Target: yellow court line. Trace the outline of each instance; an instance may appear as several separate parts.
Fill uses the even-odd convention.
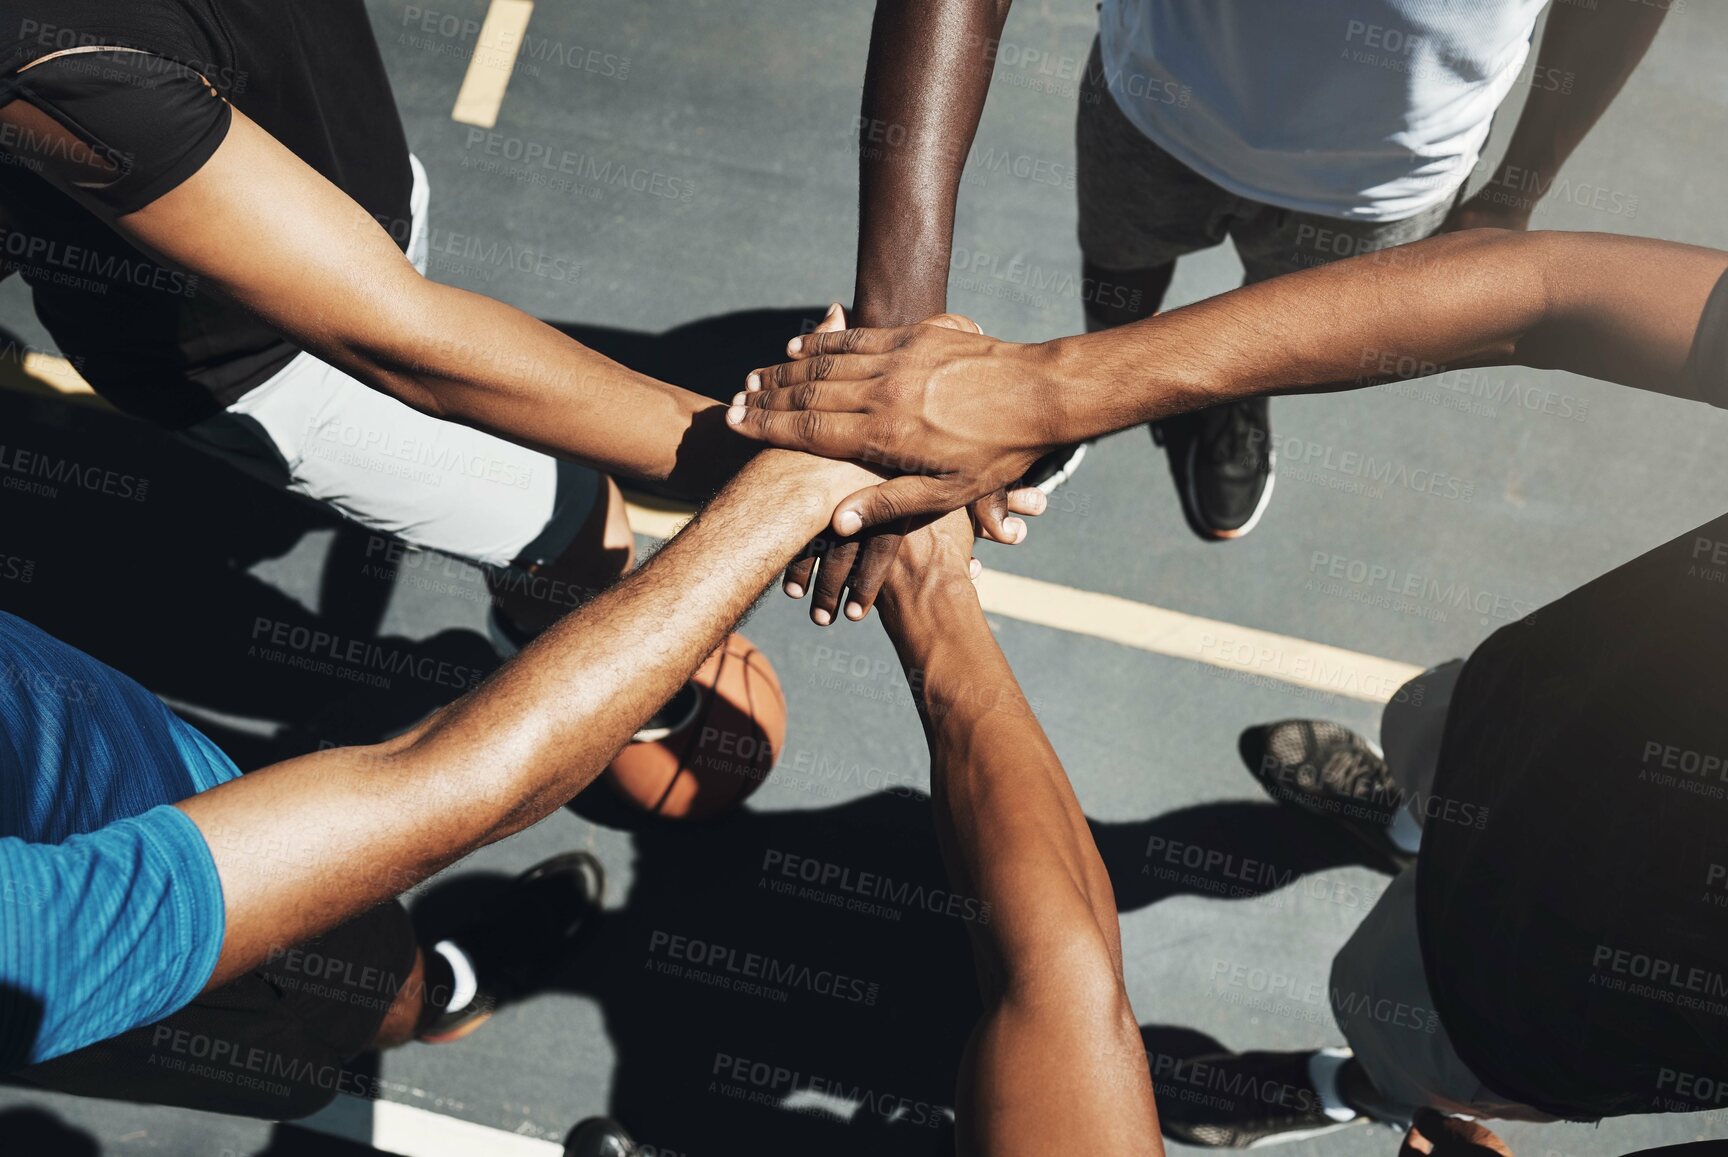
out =
[[[487,128],[494,128],[534,7],[533,0],[491,0],[451,115],[456,122]]]
[[[1388,700],[1402,684],[1421,671],[1418,666],[1289,636],[1197,616],[1107,594],[1083,590],[998,571],[986,570],[977,584],[985,611],[1026,622],[1206,665],[1232,679],[1250,683],[1269,682],[1376,703]],[[634,532],[661,539],[673,537],[691,518],[689,509],[634,493],[627,500],[628,519]],[[88,395],[91,390],[66,360],[32,351],[24,355],[23,368],[32,380],[63,394]]]

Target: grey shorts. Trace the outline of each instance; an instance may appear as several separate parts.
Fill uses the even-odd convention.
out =
[[[1096,39],[1081,84],[1077,125],[1078,240],[1087,262],[1100,269],[1123,271],[1152,269],[1231,239],[1250,283],[1353,256],[1422,239],[1437,231],[1456,199],[1452,197],[1411,217],[1393,222],[1360,222],[1295,212],[1240,197],[1203,178],[1161,149],[1127,119],[1104,84],[1100,49]]]
[[[1543,1121],[1553,1118],[1486,1087],[1461,1058],[1435,1011],[1418,938],[1415,867],[1397,875],[1334,960],[1329,983],[1334,1015],[1363,1070],[1384,1100],[1370,1108],[1383,1118],[1407,1118],[1419,1107],[1427,1106],[1474,1117]],[[1397,786],[1411,802],[1412,814],[1422,823],[1422,802],[1431,799],[1445,717],[1463,661],[1455,660],[1415,677],[1384,708],[1381,732],[1386,759]]]

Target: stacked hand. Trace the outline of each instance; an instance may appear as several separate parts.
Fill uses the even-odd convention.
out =
[[[1476,1122],[1443,1115],[1432,1109],[1423,1109],[1418,1112],[1400,1150],[1399,1157],[1513,1157],[1512,1151],[1496,1134]]]
[[[1014,544],[1027,537],[1023,517],[1043,513],[1047,499],[1033,487],[1010,489],[1045,449],[1030,432],[1040,424],[1023,406],[1013,422],[1002,417],[1015,390],[1007,364],[1009,351],[1037,350],[985,337],[969,319],[945,313],[918,325],[883,330],[845,329],[844,313],[835,305],[814,333],[790,340],[790,363],[752,373],[727,415],[733,429],[772,445],[828,457],[866,461],[898,475],[852,494],[836,507],[831,525],[839,540],[820,540],[785,572],[785,592],[796,598],[811,589],[811,572],[818,567],[811,617],[822,626],[833,621],[847,589],[846,616],[861,620],[874,602],[905,532],[949,512],[969,506],[977,534],[991,541]]]

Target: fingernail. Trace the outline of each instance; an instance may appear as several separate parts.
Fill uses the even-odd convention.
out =
[[[1004,527],[1010,533],[1012,544],[1017,544],[1023,541],[1027,533],[1027,527],[1023,520],[1016,517],[1010,517],[1004,521]]]
[[[789,582],[784,584],[783,589],[785,594],[794,599],[798,599],[802,597],[804,593],[804,589],[800,584]]]
[[[969,561],[968,571],[971,578],[976,579],[981,573],[983,568],[981,562],[974,558]]]
[[[849,602],[845,609],[846,616],[853,621],[859,621],[864,617],[866,612],[862,605],[856,602]]]
[[[1034,508],[1034,513],[1041,514],[1047,509],[1048,503],[1048,498],[1042,491],[1034,490],[1033,492],[1036,497],[1031,500],[1031,503]]]
[[[729,407],[726,415],[728,423],[734,425],[741,424],[744,419],[747,412],[745,407],[741,405],[734,405]]]
[[[734,396],[731,403],[735,407],[743,407],[746,402],[746,395],[743,391]]]
[[[803,342],[801,337],[795,337],[789,340],[787,347],[789,353],[796,354],[801,350]]]
[[[836,517],[836,529],[842,536],[849,536],[857,533],[862,528],[862,518],[856,511],[843,511]]]
[[[746,390],[750,392],[755,392],[761,389],[760,375],[756,373],[752,373],[747,376],[746,383]]]
[[[839,303],[835,302],[830,304],[824,317],[831,317],[842,308]]]
[[[828,626],[832,621],[832,616],[826,609],[818,609],[813,611],[812,618],[819,626]]]

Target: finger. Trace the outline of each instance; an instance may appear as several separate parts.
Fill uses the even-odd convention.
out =
[[[919,324],[927,324],[977,334],[982,334],[982,330],[978,323],[964,315],[949,313],[943,313],[929,318]]]
[[[833,332],[847,328],[847,321],[844,309],[839,302],[831,304],[824,316],[813,329],[812,332]]]
[[[857,355],[823,356],[798,362],[783,363],[753,371],[747,376],[743,395],[747,400],[761,398],[814,384],[828,384],[836,391],[855,399],[860,397],[860,387],[874,388],[877,377],[875,369],[879,359]],[[860,409],[859,404],[834,408]]]
[[[845,608],[846,617],[854,621],[862,620],[872,607],[891,568],[901,543],[906,526],[898,524],[892,532],[874,535],[863,542],[849,580],[849,590]]]
[[[850,536],[862,529],[907,517],[930,514],[944,514],[964,506],[972,497],[944,480],[921,475],[905,475],[854,493],[837,506],[832,523],[833,529],[843,536]],[[817,412],[799,412],[799,417],[831,417]]]
[[[976,557],[971,557],[968,563],[968,577],[975,583],[982,573],[983,567],[981,563]]]
[[[1048,509],[1048,496],[1036,487],[1022,487],[1007,492],[1007,506],[1010,513],[1026,516],[1040,516]]]
[[[806,546],[801,554],[788,565],[783,575],[783,592],[793,599],[801,599],[809,590],[819,551],[821,539]]]
[[[831,543],[823,555],[816,575],[811,608],[811,618],[818,626],[829,626],[836,618],[842,594],[861,545],[856,540],[839,543]]]
[[[895,327],[891,328],[853,328],[829,332],[813,333],[792,338],[787,345],[788,356],[794,359],[808,358],[819,354],[882,353],[896,348],[914,333],[915,327]]]
[[[972,515],[977,536],[996,542],[1010,543],[1017,541],[1011,537],[1005,524],[1009,516],[1008,499],[1004,490],[999,489],[973,503],[970,509]]]
[[[865,457],[870,441],[868,435],[870,418],[862,414],[829,412],[814,410],[774,410],[752,406],[734,405],[727,410],[726,422],[736,432],[773,446],[799,450],[829,458]]]

